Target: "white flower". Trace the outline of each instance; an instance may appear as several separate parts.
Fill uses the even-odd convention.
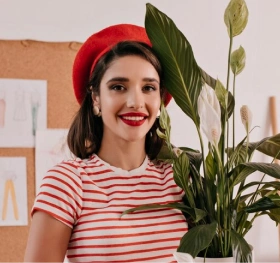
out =
[[[217,147],[221,134],[221,111],[219,102],[214,90],[210,87],[205,85],[202,89],[200,94],[198,98],[198,112],[200,119],[200,127],[204,133],[211,144]]]
[[[240,109],[240,113],[242,122],[245,128],[247,133],[248,133],[251,127],[252,119],[252,113],[248,107],[247,105],[243,105]]]

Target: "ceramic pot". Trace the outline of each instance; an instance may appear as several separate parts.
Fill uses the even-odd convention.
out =
[[[196,257],[195,260],[190,254],[179,252],[174,252],[173,255],[177,262],[180,263],[192,263],[203,262],[208,263],[208,262],[212,263],[216,262],[217,263],[229,262],[231,263],[235,262],[233,257],[221,258],[205,258],[205,259],[200,257]]]
[[[235,258],[234,257],[218,258],[205,258],[197,257],[194,259],[190,254],[179,252],[174,252],[173,255],[177,262],[180,263],[203,263],[201,262],[210,263],[215,263],[213,262],[220,263],[224,263],[222,262],[228,263],[232,263],[236,262]],[[252,249],[252,255],[251,262],[254,262],[254,257],[253,248],[251,245]],[[250,259],[249,260],[250,262]]]
[[[233,257],[225,258],[206,258],[204,262],[204,258],[200,258],[196,257],[194,260],[195,263],[233,263],[234,261]]]

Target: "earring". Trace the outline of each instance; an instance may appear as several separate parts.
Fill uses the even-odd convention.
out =
[[[94,105],[96,106],[93,106],[93,114],[98,117],[102,116],[101,115],[101,112],[98,106]]]
[[[161,113],[159,108],[157,115],[155,116],[158,118],[159,118]]]

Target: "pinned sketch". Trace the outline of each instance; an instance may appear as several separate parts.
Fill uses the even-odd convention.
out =
[[[0,157],[0,222],[0,226],[19,226],[28,224],[27,190],[26,163],[26,157]]]
[[[36,181],[36,194],[38,194],[41,183],[43,178],[48,170],[52,168],[55,165],[65,160],[70,160],[73,156],[68,147],[67,143],[67,139],[68,129],[47,129],[45,130],[37,130],[36,133],[35,163],[36,167],[36,175],[35,173]]]
[[[47,82],[43,80],[6,79],[0,79],[0,147],[35,147],[35,135],[37,129],[46,129],[47,125]]]

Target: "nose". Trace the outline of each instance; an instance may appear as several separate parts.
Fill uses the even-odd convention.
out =
[[[143,108],[144,106],[144,97],[142,91],[134,90],[130,90],[129,94],[128,92],[127,103],[127,107],[130,108],[136,109]]]

